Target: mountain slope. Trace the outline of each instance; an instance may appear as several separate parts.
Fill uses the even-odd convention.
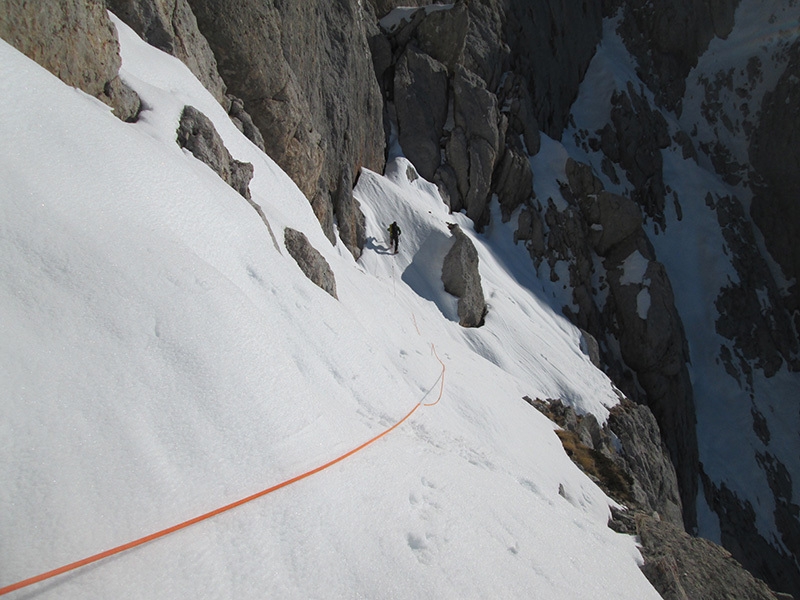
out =
[[[448,214],[430,185],[409,181],[401,158],[385,178],[365,171],[357,189],[374,245],[358,264],[341,244],[331,248],[307,201],[286,175],[239,133],[213,98],[178,61],[150,48],[117,21],[122,47],[122,77],[141,97],[144,109],[137,124],[120,123],[103,104],[63,84],[0,41],[2,112],[2,279],[2,426],[0,582],[5,585],[217,507],[329,460],[388,427],[429,394],[441,370],[428,345],[433,342],[447,369],[443,399],[372,447],[323,473],[192,529],[32,589],[41,598],[174,597],[440,597],[657,598],[641,572],[634,540],[606,528],[611,501],[567,459],[549,421],[520,400],[522,395],[566,398],[601,417],[617,397],[613,387],[580,350],[579,332],[504,270],[521,255],[492,250],[476,237],[491,305],[485,329],[466,332],[443,314],[447,298],[426,298],[422,287],[434,288],[436,272],[408,268],[445,234],[449,218],[468,228],[465,218]],[[275,238],[251,205],[174,142],[178,119],[185,103],[209,115],[232,154],[256,168],[250,189]],[[329,262],[337,278],[338,302],[308,281],[280,244],[286,225],[302,231]],[[403,215],[402,251],[396,260],[382,253],[385,222]]]

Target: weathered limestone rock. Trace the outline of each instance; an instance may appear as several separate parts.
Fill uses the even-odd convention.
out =
[[[642,214],[637,204],[631,200],[604,190],[600,180],[593,175],[589,166],[568,158],[565,169],[568,179],[569,189],[573,191],[589,228],[588,239],[595,251],[601,256],[606,256],[610,250],[631,236],[639,232],[642,224]]]
[[[242,100],[231,95],[227,95],[227,99],[230,105],[228,112],[232,121],[241,132],[262,151],[265,151],[265,145],[263,137],[261,133],[253,122],[252,118],[246,111]]]
[[[454,242],[444,259],[442,270],[442,280],[446,291],[458,297],[458,313],[460,325],[464,327],[479,327],[483,325],[487,308],[484,298],[478,265],[478,255],[473,243],[457,225],[451,225],[450,229],[454,237]]]
[[[715,197],[709,193],[706,197],[706,203],[717,212],[717,219],[727,246],[733,267],[738,275],[738,281],[730,283],[722,289],[715,303],[719,316],[716,322],[716,332],[734,343],[734,351],[738,365],[730,364],[729,372],[743,372],[746,381],[739,380],[740,385],[752,389],[751,362],[754,367],[762,369],[767,377],[772,377],[786,363],[792,369],[800,368],[797,358],[798,344],[789,316],[783,308],[779,291],[766,262],[759,252],[754,232],[741,204],[736,197]],[[732,362],[732,357],[722,356],[727,365]]]
[[[756,525],[756,513],[751,503],[741,499],[723,483],[717,485],[701,472],[704,494],[712,510],[719,515],[725,515],[720,519],[721,541],[727,550],[750,571],[771,582],[773,588],[789,593],[794,592],[794,598],[800,588],[800,577],[795,566],[795,556],[789,555],[778,549],[760,534]]]
[[[521,152],[510,147],[506,147],[503,157],[497,166],[494,173],[492,188],[497,195],[500,203],[503,221],[508,222],[512,212],[533,195],[533,177],[528,157]]]
[[[360,211],[360,205],[352,194],[353,186],[349,170],[346,166],[342,172],[334,200],[334,211],[339,227],[339,236],[354,258],[359,259],[366,240],[366,222],[364,214]]]
[[[531,2],[527,0],[512,0],[502,3],[508,6],[503,25],[516,73],[525,78],[534,109],[534,115],[541,129],[551,137],[559,139],[568,119],[570,108],[602,34],[602,2]],[[533,146],[526,141],[530,153],[534,155]]]
[[[635,513],[636,530],[645,562],[642,570],[665,600],[681,600],[685,598],[701,598],[711,600],[726,600],[733,598],[744,600],[775,600],[776,596],[763,582],[755,578],[747,571],[723,548],[706,539],[693,537],[672,523],[656,519],[643,513]]]
[[[427,180],[432,181],[441,161],[440,141],[448,113],[448,83],[447,70],[443,64],[409,46],[403,53],[396,66],[394,81],[394,92],[400,143],[407,158],[413,163],[419,174]]]
[[[189,0],[201,31],[208,41],[217,59],[220,74],[233,95],[239,97],[263,136],[267,152],[299,186],[311,203],[329,238],[334,240],[332,212],[342,170],[348,168],[352,179],[362,165],[380,172],[384,162],[384,140],[381,96],[370,56],[368,38],[378,31],[358,0],[291,2],[276,0],[248,0],[232,4],[221,0]]]
[[[466,142],[466,162],[462,157],[455,162],[449,161],[455,170],[460,183],[465,177],[468,182],[465,191],[459,183],[459,188],[464,195],[464,205],[468,215],[479,227],[487,222],[487,207],[489,199],[493,172],[499,156],[501,139],[500,120],[496,96],[487,90],[482,80],[474,74],[457,65],[453,80],[454,112],[455,129],[463,131]],[[468,172],[464,173],[464,166],[468,167]]]
[[[498,91],[498,105],[502,107],[503,112],[508,117],[507,145],[514,147],[513,142],[509,142],[508,138],[515,136],[522,136],[527,154],[532,156],[538,153],[541,143],[539,127],[534,111],[533,103],[529,93],[527,81],[521,76],[511,72],[507,73],[502,86]]]
[[[314,248],[303,233],[287,227],[284,231],[284,242],[289,254],[293,257],[304,274],[314,283],[333,297],[338,299],[336,289],[335,277],[328,263],[319,251]]]
[[[694,504],[697,491],[698,454],[695,411],[692,387],[687,368],[688,348],[681,320],[675,307],[673,292],[663,264],[645,259],[638,249],[621,259],[612,254],[605,258],[610,294],[608,308],[613,307],[622,360],[636,372],[638,382],[645,391],[647,404],[657,419],[677,472],[687,530],[693,530],[696,518]]]
[[[453,72],[456,64],[460,60],[464,47],[469,24],[469,14],[465,0],[458,0],[450,10],[434,11],[426,15],[417,28],[415,33],[420,49],[434,59],[446,66],[449,72]]]
[[[4,0],[0,14],[0,36],[9,43],[68,84],[98,98],[113,108],[116,116],[124,121],[136,121],[140,108],[140,101],[137,94],[123,83],[118,76],[121,61],[116,30],[108,17],[103,0],[56,0],[49,2],[30,2],[23,0]]]
[[[587,469],[587,465],[576,459],[577,464],[610,495],[632,509],[645,511],[649,514],[657,513],[660,518],[678,527],[684,525],[676,475],[654,417],[646,406],[636,404],[625,398],[612,409],[607,423],[601,427],[592,414],[577,415],[573,408],[556,399],[544,401],[525,398],[527,401],[568,432],[572,432],[585,447],[603,456],[593,456],[597,469]],[[635,533],[635,528],[631,522],[629,529],[625,533]],[[618,531],[622,530],[616,523],[613,528]]]
[[[185,63],[202,84],[210,91],[221,105],[227,108],[226,87],[218,72],[216,60],[208,43],[198,29],[196,19],[187,0],[106,0],[106,6],[148,43],[176,57]]]
[[[199,160],[205,163],[213,170],[227,183],[248,200],[250,199],[249,183],[252,178],[254,170],[252,164],[238,161],[231,156],[211,121],[202,113],[191,106],[185,106],[182,114],[177,132],[177,141],[180,147],[187,149]]]
[[[632,495],[640,506],[659,513],[660,517],[679,527],[683,526],[682,506],[675,469],[669,458],[669,453],[662,440],[661,433],[653,413],[645,406],[636,404],[626,399],[612,409],[608,421],[608,427],[618,438],[622,446],[620,459],[633,478]]]

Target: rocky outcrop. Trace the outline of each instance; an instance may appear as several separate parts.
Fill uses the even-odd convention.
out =
[[[715,211],[733,266],[738,276],[738,282],[732,281],[721,290],[715,304],[720,316],[716,322],[716,329],[719,334],[733,342],[733,355],[725,351],[721,357],[727,366],[729,373],[736,373],[740,385],[752,390],[752,368],[762,369],[767,377],[772,377],[785,364],[796,370],[800,369],[800,362],[797,358],[798,344],[789,316],[783,308],[779,291],[766,262],[759,252],[751,222],[747,219],[741,204],[736,197],[711,195],[706,195],[706,204]]]
[[[382,100],[371,62],[368,39],[372,34],[371,18],[357,0],[334,2],[320,0],[298,3],[288,3],[275,0],[249,0],[232,4],[218,0],[189,0],[200,29],[214,51],[220,73],[230,92],[241,99],[263,136],[267,152],[299,186],[309,200],[329,239],[334,240],[333,208],[343,169],[349,170],[351,182],[362,165],[379,172],[383,168],[385,143],[382,122]]]
[[[590,139],[589,144],[595,149],[600,149],[609,160],[620,165],[625,172],[633,188],[631,196],[643,209],[648,216],[664,227],[665,223],[664,209],[666,192],[663,180],[663,159],[660,150],[669,147],[671,141],[665,119],[660,112],[651,108],[642,93],[637,93],[632,84],[628,81],[627,92],[614,92],[611,99],[612,105],[609,123],[601,130],[597,132],[600,140]]]
[[[757,460],[765,469],[770,486],[776,494],[775,516],[785,548],[791,549],[789,554],[782,548],[777,548],[773,540],[768,540],[759,532],[756,522],[756,511],[750,501],[740,499],[724,482],[717,484],[701,471],[701,478],[705,496],[712,510],[720,516],[720,532],[721,542],[741,564],[753,573],[769,582],[774,589],[798,596],[800,589],[800,574],[797,567],[798,530],[796,517],[800,509],[791,499],[791,479],[776,459],[768,454],[758,453]]]
[[[284,243],[289,254],[293,257],[304,274],[314,283],[333,297],[337,299],[335,276],[329,264],[318,250],[314,248],[304,234],[287,226],[284,231]]]
[[[679,527],[683,527],[683,512],[676,473],[652,410],[625,399],[611,409],[607,428],[616,435],[622,447],[622,451],[617,461],[622,463],[633,478],[632,495],[636,504],[649,510],[658,512],[661,518]]]
[[[253,176],[254,170],[252,164],[238,161],[231,156],[211,121],[203,113],[191,106],[184,106],[177,132],[177,144],[192,153],[194,157],[208,165],[215,172],[229,185],[244,197],[250,199],[249,183]]]
[[[447,146],[447,159],[454,166],[457,176],[458,188],[467,216],[480,226],[488,221],[487,212],[493,173],[499,157],[504,133],[501,129],[500,118],[496,96],[487,90],[483,81],[478,76],[458,66],[453,78],[454,116],[455,127],[451,134],[451,141]]]
[[[685,600],[699,598],[714,600],[726,600],[733,598],[744,600],[773,600],[777,597],[767,585],[755,578],[747,571],[723,548],[706,539],[693,537],[675,525],[642,512],[637,512],[632,515],[615,514],[617,519],[626,519],[634,524],[633,530],[640,542],[640,549],[645,562],[642,568],[643,573],[665,600]]]
[[[605,4],[604,9],[607,16],[613,16],[622,6],[623,17],[618,30],[630,52],[637,58],[639,76],[655,94],[657,103],[666,108],[680,113],[686,78],[714,37],[726,38],[734,26],[734,14],[740,0],[714,0],[710,2],[702,0],[653,1],[645,0],[616,0]]]
[[[464,327],[479,327],[483,325],[487,309],[481,284],[478,255],[474,245],[458,225],[451,225],[450,229],[454,238],[454,242],[444,259],[442,270],[442,280],[446,291],[459,298],[457,309],[460,325]]]
[[[562,183],[561,194],[568,205],[559,209],[551,198],[546,206],[523,208],[516,237],[524,240],[538,268],[546,261],[552,281],[557,281],[562,273],[569,273],[564,286],[572,289],[572,304],[563,310],[574,323],[597,339],[604,369],[626,396],[649,407],[656,419],[677,475],[685,524],[691,531],[695,525],[695,501],[697,490],[698,455],[693,394],[687,366],[689,355],[682,324],[676,308],[672,288],[663,265],[657,261],[654,250],[643,230],[641,208],[632,200],[607,192],[590,167],[568,159],[565,168],[567,181]]]
[[[750,160],[764,183],[756,188],[750,211],[753,219],[763,234],[768,251],[781,268],[786,279],[793,282],[784,299],[784,305],[793,318],[793,328],[796,335],[800,336],[800,245],[796,242],[800,237],[800,203],[796,202],[800,194],[800,150],[796,141],[800,138],[800,56],[800,41],[796,41],[789,51],[789,61],[774,90],[766,94],[762,103],[761,119],[749,149]]]
[[[65,82],[103,101],[114,109],[114,114],[123,121],[135,121],[141,106],[138,95],[120,80],[118,74],[121,63],[117,33],[107,14],[103,0],[59,0],[51,2],[29,2],[22,0],[5,0],[0,11],[0,34],[2,38]]]
[[[394,80],[394,95],[400,143],[406,156],[414,165],[420,175],[431,182],[441,162],[440,142],[448,112],[448,78],[446,66],[412,47],[408,47],[397,62]]]
[[[153,46],[176,57],[186,64],[192,72],[223,106],[227,108],[226,86],[219,75],[216,61],[207,41],[198,29],[196,19],[187,0],[106,0],[106,7],[129,26],[143,39]]]
[[[578,415],[574,410],[557,399],[535,400],[525,397],[528,402],[565,430],[576,435],[578,443],[590,451],[586,461],[574,461],[608,493],[617,500],[630,508],[658,514],[660,518],[679,526],[683,524],[682,510],[676,475],[654,417],[648,408],[622,398],[620,404],[612,408],[607,423],[601,426],[592,414]],[[577,448],[571,448],[572,456],[576,460]],[[568,438],[561,435],[562,442],[569,442]],[[604,465],[604,461],[610,461],[614,466]],[[614,475],[616,469],[624,475]]]

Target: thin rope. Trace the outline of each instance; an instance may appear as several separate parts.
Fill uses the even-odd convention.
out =
[[[421,406],[433,406],[441,400],[444,389],[444,376],[446,367],[436,354],[435,347],[431,343],[432,351],[442,366],[442,370],[439,376],[440,388],[438,397],[434,402],[423,404],[424,399],[427,394],[404,416],[400,420],[377,435],[349,451],[317,467],[251,495],[211,511],[132,541],[7,586],[0,588],[0,596],[58,576],[143,545],[224,513],[316,474],[338,463],[355,454],[393,431],[408,419]]]

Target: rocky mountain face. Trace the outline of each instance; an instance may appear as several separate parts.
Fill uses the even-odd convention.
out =
[[[67,82],[108,103],[121,119],[135,119],[139,101],[117,76],[120,62],[113,28],[103,8],[108,7],[151,44],[181,59],[227,110],[235,124],[286,171],[306,195],[331,243],[338,236],[357,259],[364,245],[364,218],[351,192],[361,167],[382,171],[388,144],[396,140],[421,176],[435,183],[452,211],[465,211],[480,232],[489,223],[496,198],[502,220],[514,224],[516,242],[526,248],[539,277],[561,293],[564,313],[583,330],[595,360],[627,398],[602,427],[587,416],[562,414],[582,443],[630,473],[631,501],[646,515],[628,528],[642,537],[651,578],[665,597],[710,597],[697,585],[705,576],[736,565],[725,556],[705,561],[685,557],[719,556],[710,544],[653,525],[653,520],[718,538],[737,560],[776,589],[800,596],[800,513],[795,482],[800,471],[795,442],[778,425],[797,418],[800,312],[798,234],[800,91],[800,42],[789,24],[769,43],[711,60],[714,49],[769,8],[768,24],[797,21],[795,0],[771,0],[767,9],[749,0],[614,1],[602,4],[585,1],[457,0],[449,5],[421,0],[246,0],[232,4],[213,0],[70,0],[34,3],[0,0],[0,35]],[[673,269],[663,239],[693,225],[683,215],[707,211],[721,242],[713,254],[727,261],[728,279],[700,309],[713,321],[713,358],[698,356],[696,332],[685,327],[687,282],[703,283]],[[734,459],[712,452],[710,413],[729,409],[705,384],[717,368],[741,394],[729,408],[745,413],[742,472],[754,472],[760,486],[754,491],[717,465]],[[617,38],[635,62],[634,70],[594,103],[603,103],[602,117],[585,122],[573,106],[600,43],[612,45]],[[454,256],[442,279],[461,281],[453,288],[465,301],[463,325],[479,325],[485,310],[477,262],[455,231]],[[222,177],[247,196],[247,165],[236,163],[187,106],[184,145],[206,153]],[[284,231],[286,248],[306,274],[335,297],[335,283],[302,232]],[[715,186],[699,197],[679,196],[671,166],[676,156],[708,174]],[[533,178],[533,164],[558,143],[565,151],[552,189]],[[751,597],[769,597],[756,583]],[[688,563],[703,565],[687,579]]]
[[[1,0],[0,5],[0,37],[67,83],[101,100],[113,108],[116,116],[125,121],[135,120],[140,108],[140,100],[136,94],[117,77],[120,65],[119,46],[116,32],[106,13],[103,0],[63,0],[56,2],[31,3],[23,0]]]

